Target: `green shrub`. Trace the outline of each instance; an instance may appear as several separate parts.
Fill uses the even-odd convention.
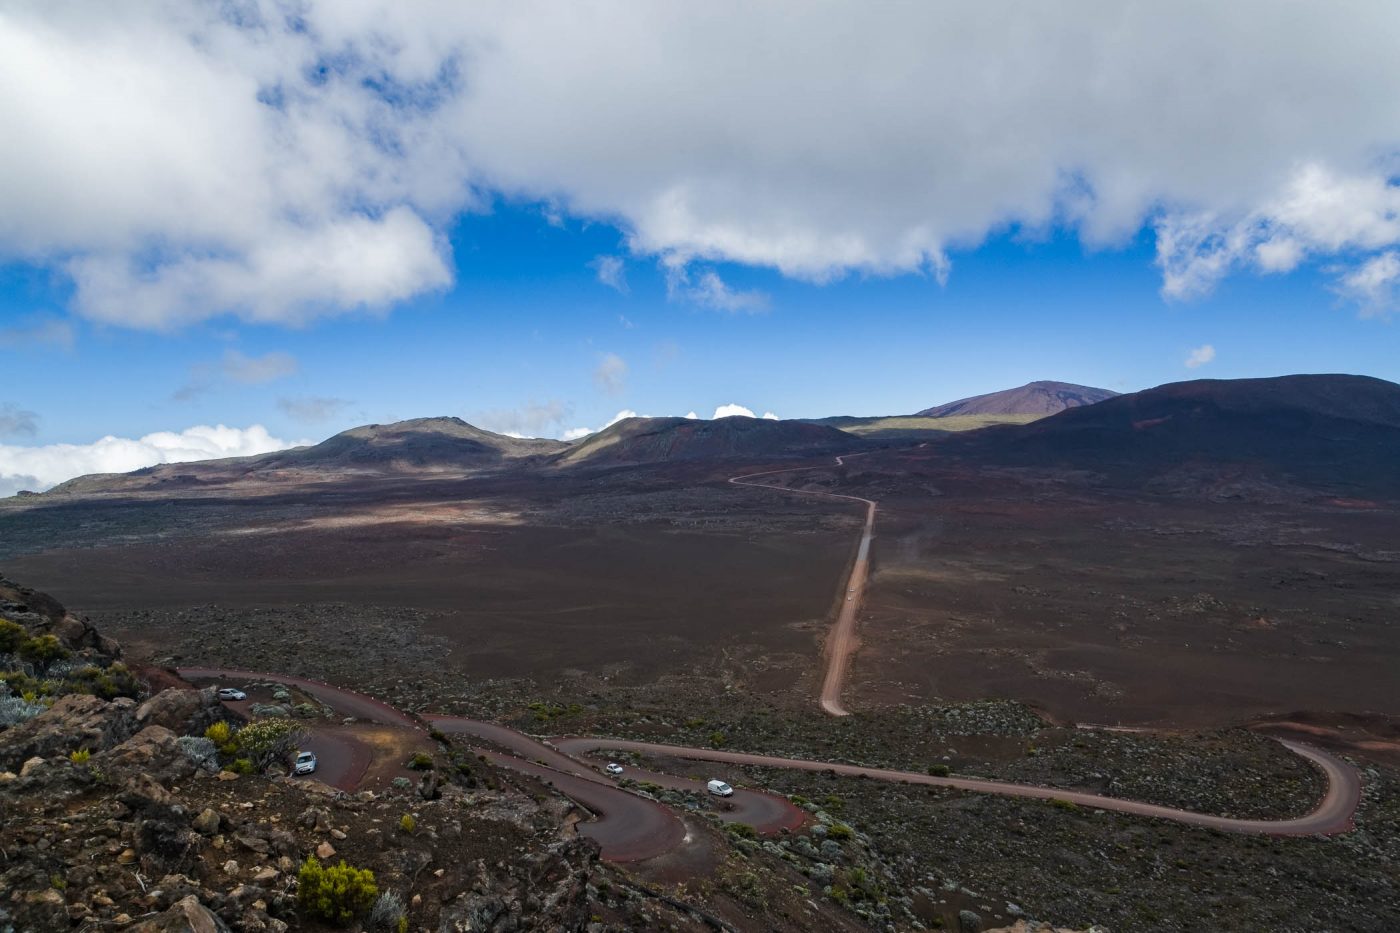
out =
[[[1080,808],[1072,801],[1060,798],[1053,798],[1049,801],[1053,807],[1070,812],[1076,811]]]
[[[732,835],[738,838],[745,839],[753,839],[757,838],[757,833],[753,826],[747,824],[736,822],[731,822],[726,825],[726,830]]]
[[[929,775],[939,777],[947,777],[951,773],[949,765],[944,764],[936,764],[928,767],[927,771]]]
[[[831,824],[828,828],[828,837],[837,840],[846,840],[852,838],[854,834],[852,828],[845,824],[840,822]]]
[[[29,638],[28,633],[24,627],[8,619],[0,618],[0,653],[7,654],[13,654],[17,652],[21,644]]]
[[[325,867],[314,857],[309,857],[298,870],[297,905],[311,917],[325,920],[337,926],[347,926],[372,907],[379,893],[373,872],[367,869],[358,869],[341,860],[337,866]]]
[[[19,644],[17,653],[24,660],[41,667],[46,667],[56,661],[69,656],[69,652],[63,646],[57,637],[51,634],[47,634],[27,639]]]
[[[83,748],[70,753],[69,758],[72,763],[76,765],[86,764],[90,760],[91,753],[89,749]]]
[[[416,821],[412,814],[405,813],[401,818],[399,822],[399,829],[406,834],[413,834],[416,828]]]
[[[709,742],[712,748],[719,748],[724,746],[727,742],[727,737],[723,731],[715,730],[709,734]]]
[[[209,726],[204,733],[204,737],[210,739],[222,750],[227,746],[232,746],[233,731],[228,721],[218,721]]]
[[[295,748],[301,733],[300,727],[292,720],[272,718],[253,721],[239,730],[234,737],[238,751],[242,756],[249,759],[260,769],[265,769],[274,763],[287,758]]]
[[[424,752],[415,752],[407,763],[407,767],[413,770],[431,770],[434,765],[432,756]]]
[[[246,758],[238,758],[231,763],[228,770],[234,773],[244,775],[252,774],[254,771],[254,766],[252,761]]]

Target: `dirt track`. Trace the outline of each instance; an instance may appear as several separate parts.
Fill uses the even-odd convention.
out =
[[[859,644],[856,634],[856,619],[864,594],[868,571],[868,561],[877,507],[877,501],[855,496],[810,490],[795,489],[745,481],[755,477],[801,471],[812,467],[803,467],[746,474],[729,478],[728,483],[795,493],[856,501],[866,504],[866,514],[862,533],[838,612],[825,646],[827,664],[820,695],[820,703],[824,711],[834,716],[846,716],[851,713],[842,705],[841,696],[851,656]],[[844,466],[844,458],[861,454],[849,454],[834,458],[837,466]]]
[[[673,811],[652,800],[628,792],[581,761],[578,756],[605,749],[664,755],[694,760],[833,773],[896,783],[917,784],[1032,799],[1064,800],[1086,808],[1119,812],[1243,834],[1289,836],[1350,832],[1361,791],[1360,776],[1350,764],[1328,753],[1294,741],[1279,740],[1284,746],[1318,766],[1328,778],[1328,790],[1316,808],[1305,816],[1279,821],[1237,819],[1187,811],[1135,801],[1045,787],[967,778],[947,777],[861,766],[594,737],[565,737],[548,744],[501,725],[448,716],[427,715],[424,719],[445,732],[466,733],[516,753],[485,752],[494,763],[550,781],[557,789],[597,816],[580,830],[601,842],[604,857],[614,861],[637,861],[670,852],[688,839],[683,825]],[[413,718],[371,697],[303,678],[204,668],[179,670],[187,679],[234,678],[280,681],[303,688],[337,710],[388,724],[421,727]],[[777,795],[736,788],[733,809],[720,816],[752,825],[762,833],[799,827],[805,815]],[[628,777],[686,789],[697,789],[697,781],[632,769]]]

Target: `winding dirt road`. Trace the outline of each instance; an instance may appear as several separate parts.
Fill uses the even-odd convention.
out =
[[[1327,779],[1328,789],[1316,808],[1304,816],[1283,820],[1247,820],[1192,812],[1143,802],[1060,789],[972,778],[936,777],[923,773],[669,745],[608,738],[582,737],[554,739],[554,743],[563,753],[580,754],[605,750],[665,755],[714,762],[817,772],[830,772],[849,777],[860,777],[889,782],[934,786],[1023,798],[1068,801],[1082,807],[1169,820],[1174,822],[1245,834],[1284,836],[1342,833],[1353,829],[1353,817],[1360,800],[1361,786],[1358,773],[1349,763],[1314,747],[1279,739],[1285,747],[1321,768]]]
[[[597,737],[560,737],[547,743],[501,725],[458,717],[429,714],[422,719],[444,732],[470,735],[509,752],[483,747],[478,750],[492,762],[543,779],[596,816],[579,830],[600,842],[604,858],[617,862],[638,861],[669,853],[689,841],[684,824],[670,807],[630,792],[580,758],[601,751],[623,751],[718,763],[791,769],[1032,799],[1068,801],[1085,808],[1163,819],[1182,824],[1244,834],[1290,836],[1350,832],[1362,790],[1358,772],[1342,759],[1303,743],[1278,739],[1286,748],[1313,763],[1324,773],[1329,787],[1316,808],[1304,816],[1282,820],[1248,820],[1204,814],[1141,802],[1053,788],[961,777],[935,777],[924,773]],[[187,680],[274,681],[301,687],[337,711],[386,724],[423,728],[417,719],[363,694],[302,678],[209,668],[189,668],[178,671]],[[799,828],[807,817],[782,796],[736,786],[728,808],[718,811],[723,819],[749,824],[764,835]],[[701,781],[630,767],[624,777],[682,790],[703,791]]]
[[[827,663],[820,694],[820,704],[823,710],[834,717],[851,715],[840,701],[851,656],[859,645],[856,635],[856,618],[863,599],[868,573],[869,554],[878,502],[862,497],[811,490],[797,489],[749,481],[753,478],[812,469],[814,467],[799,467],[751,473],[729,478],[731,484],[756,487],[784,492],[861,502],[866,506],[865,522],[837,615],[827,639],[824,651]],[[837,466],[844,466],[845,458],[863,455],[858,453],[835,457]]]

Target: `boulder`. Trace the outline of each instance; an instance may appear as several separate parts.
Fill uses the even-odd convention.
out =
[[[229,929],[218,917],[202,904],[195,895],[188,895],[160,915],[127,928],[130,933],[229,933]]]
[[[206,808],[191,821],[193,828],[204,835],[213,836],[219,832],[221,821],[221,817],[219,813],[211,808]]]
[[[153,725],[162,726],[180,735],[201,735],[213,723],[223,718],[223,709],[217,698],[216,689],[211,687],[200,690],[171,688],[164,690],[142,703],[136,710],[136,720],[138,728]]]
[[[178,738],[170,729],[157,725],[150,725],[125,741],[103,753],[101,757],[105,764],[132,768],[150,775],[158,782],[165,785],[193,774],[197,767],[179,746]]]
[[[130,737],[135,730],[134,702],[124,698],[108,702],[90,695],[69,695],[59,699],[51,708],[30,721],[0,733],[0,770],[13,770],[32,757],[51,758],[84,748],[93,751],[108,749]]]

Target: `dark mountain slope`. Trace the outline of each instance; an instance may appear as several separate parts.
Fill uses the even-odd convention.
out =
[[[965,439],[968,449],[987,459],[1025,465],[1066,466],[1141,479],[1186,470],[1265,474],[1321,488],[1387,490],[1400,488],[1400,386],[1376,378],[1348,375],[1297,375],[1263,379],[1203,380],[1171,384],[1077,408],[1022,426],[993,429]]]
[[[517,439],[480,429],[454,417],[436,417],[362,426],[342,432],[318,444],[249,457],[159,465],[124,474],[97,474],[78,477],[52,489],[45,495],[78,495],[97,493],[196,489],[242,481],[302,479],[311,481],[358,475],[387,475],[477,472],[557,453],[568,448],[564,442],[544,439]]]
[[[807,456],[861,448],[862,441],[834,428],[797,421],[783,421],[736,416],[709,421],[683,418],[628,418],[583,439],[557,459],[561,465],[582,465],[622,463],[646,463],[744,458],[756,460],[778,457]]]
[[[963,399],[930,408],[916,413],[917,417],[937,418],[961,415],[1033,415],[1040,416],[1054,414],[1068,409],[1092,405],[1114,397],[1118,394],[1109,390],[1053,381],[1035,381],[1020,387]]]

